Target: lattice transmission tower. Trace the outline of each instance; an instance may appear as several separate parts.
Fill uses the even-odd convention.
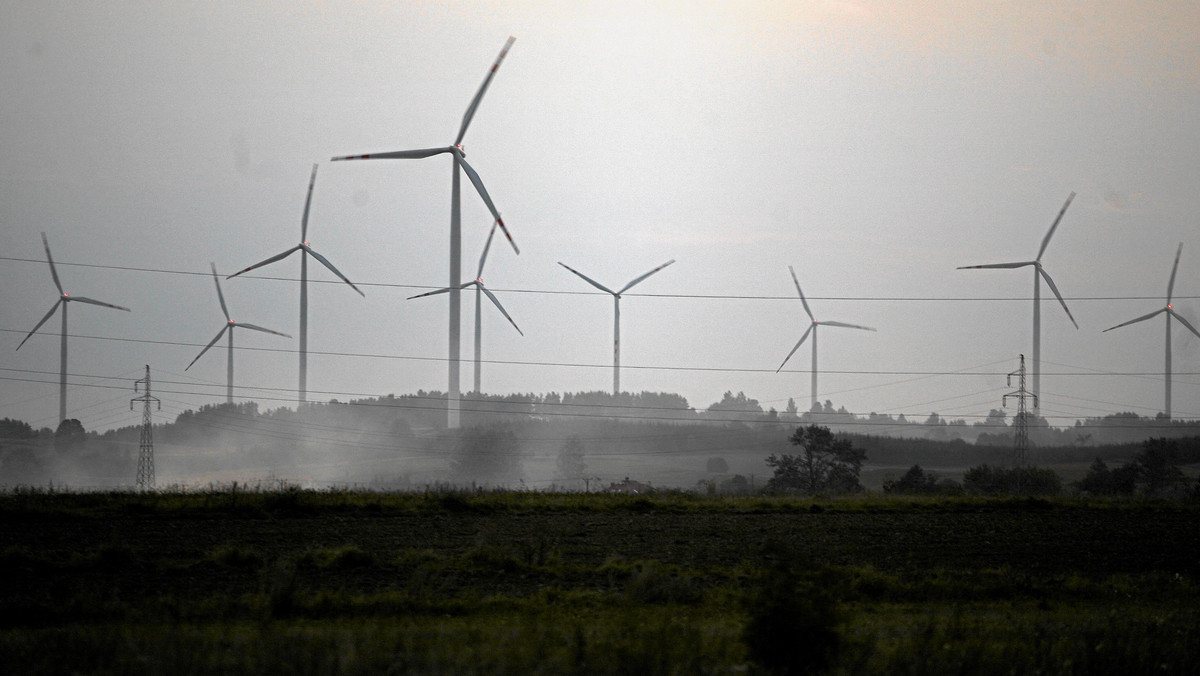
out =
[[[136,483],[139,490],[153,490],[155,486],[155,473],[153,451],[151,412],[151,402],[156,402],[159,410],[161,410],[161,401],[151,395],[151,382],[150,367],[146,365],[145,377],[135,382],[135,392],[139,392],[139,387],[144,385],[143,395],[130,400],[131,411],[135,403],[140,402],[144,403],[137,470]]]
[[[1020,358],[1020,365],[1018,370],[1008,374],[1007,385],[1012,387],[1012,380],[1014,376],[1018,376],[1018,387],[1017,391],[1003,395],[1002,406],[1007,406],[1008,397],[1016,397],[1018,404],[1018,409],[1014,421],[1014,448],[1016,457],[1015,461],[1016,467],[1023,467],[1027,464],[1028,440],[1028,432],[1026,398],[1033,398],[1035,408],[1037,404],[1037,395],[1026,390],[1026,380],[1025,357],[1021,353]]]

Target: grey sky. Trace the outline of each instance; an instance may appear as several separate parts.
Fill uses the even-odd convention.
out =
[[[71,339],[70,373],[124,378],[71,389],[69,409],[89,430],[138,423],[126,404],[146,362],[162,385],[165,416],[224,399],[224,353],[213,350],[184,375],[183,370],[222,321],[207,265],[227,275],[296,243],[310,165],[320,162],[308,239],[367,294],[330,283],[310,286],[309,389],[312,400],[446,388],[446,296],[407,301],[404,297],[447,284],[450,159],[330,164],[330,156],[449,145],[468,102],[509,34],[517,38],[464,139],[466,150],[523,251],[494,247],[485,277],[526,335],[485,307],[484,359],[588,366],[485,364],[486,392],[605,390],[611,385],[612,302],[554,263],[560,260],[603,283],[618,285],[671,258],[679,261],[634,290],[622,303],[622,362],[631,367],[622,373],[623,389],[676,391],[703,408],[732,388],[782,410],[789,396],[807,406],[809,351],[802,347],[781,375],[773,372],[808,324],[786,268],[793,264],[817,317],[873,326],[878,332],[822,331],[820,397],[853,410],[972,418],[1000,405],[1004,376],[912,374],[1011,371],[1030,344],[1029,270],[956,270],[955,266],[1031,259],[1069,191],[1078,195],[1043,259],[1081,325],[1077,332],[1048,293],[1043,300],[1043,412],[1056,424],[1116,411],[1156,412],[1162,408],[1162,322],[1154,320],[1101,335],[1100,330],[1160,307],[1176,245],[1185,242],[1176,286],[1177,310],[1200,324],[1200,171],[1200,9],[1192,2],[1056,2],[1033,8],[975,2],[641,2],[321,3],[4,3],[0,14],[0,370],[0,415],[53,427],[57,413],[58,322],[49,323],[17,353],[14,348],[56,299],[38,233],[46,231],[66,290],[132,308],[131,314],[73,305],[70,333],[128,340]],[[222,283],[235,317],[297,335],[298,283],[250,278]],[[296,385],[295,352],[244,350],[237,354],[237,383],[267,408],[290,404]],[[1200,340],[1175,329],[1175,416],[1200,418]],[[464,272],[472,273],[491,220],[474,193],[464,192]],[[241,347],[294,350],[298,341],[253,334],[238,336]],[[472,296],[465,295],[463,356],[471,359]],[[69,262],[189,272],[193,275],[78,267]],[[298,277],[299,261],[262,270],[269,277]],[[768,298],[680,298],[671,294]],[[314,267],[311,279],[335,281]]]

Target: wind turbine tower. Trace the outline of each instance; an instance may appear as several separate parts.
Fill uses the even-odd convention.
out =
[[[234,352],[234,341],[233,337],[235,328],[244,328],[289,338],[289,335],[248,323],[236,323],[230,316],[220,286],[215,264],[211,264],[213,277],[222,311],[226,319],[226,323],[211,341],[200,352],[185,369],[185,372],[200,359],[224,334],[228,333],[227,350],[227,404],[233,404]]]
[[[523,333],[492,292],[486,288],[483,279],[483,271],[489,249],[494,236],[497,224],[494,223],[486,241],[479,263],[477,274],[475,279],[459,285],[457,289],[463,289],[474,286],[475,290],[474,379],[474,392],[481,395],[481,327],[482,323],[481,296],[486,295],[489,299],[523,337]],[[452,288],[448,287],[410,297],[409,300],[438,294],[452,292]]]
[[[42,237],[47,259],[54,283],[60,294],[59,298],[50,310],[26,336],[18,346],[17,350],[47,322],[61,305],[60,369],[59,421],[67,419],[67,408],[66,404],[67,394],[68,330],[67,332],[68,310],[69,302],[78,302],[130,312],[127,308],[79,296],[72,296],[64,291],[56,270],[44,231]]]
[[[1165,314],[1165,357],[1164,378],[1165,382],[1164,405],[1164,413],[1167,419],[1171,419],[1172,411],[1172,356],[1171,323],[1172,318],[1176,319],[1195,335],[1200,338],[1200,332],[1174,309],[1172,302],[1174,284],[1183,244],[1181,242],[1178,247],[1174,263],[1169,280],[1165,306],[1155,311],[1104,330],[1105,332],[1153,318],[1159,314]]]
[[[957,269],[1013,269],[1028,266],[1034,267],[1033,310],[1032,389],[1034,397],[1034,414],[1036,415],[1040,405],[1040,287],[1043,279],[1059,301],[1075,328],[1079,327],[1052,279],[1041,263],[1041,259],[1055,231],[1075,196],[1075,192],[1071,192],[1044,238],[1036,258],[1032,261],[966,266],[961,266]]]
[[[818,397],[817,377],[818,373],[817,330],[819,325],[863,330],[875,332],[875,328],[834,321],[820,321],[816,320],[805,298],[793,268],[789,265],[790,272],[806,313],[810,319],[810,325],[783,361],[777,370],[777,374],[809,336],[811,332],[812,340],[811,377],[811,401],[810,408],[816,406]]]
[[[366,295],[360,290],[327,259],[312,248],[307,239],[308,219],[318,165],[313,164],[301,225],[302,236],[299,244],[265,260],[250,266],[228,277],[230,279],[244,273],[286,258],[297,251],[301,253],[299,358],[298,399],[300,405],[306,404],[307,382],[307,334],[308,318],[307,265],[309,255],[314,258],[362,296]]]
[[[632,280],[618,291],[613,291],[607,287],[595,281],[561,262],[559,264],[596,288],[612,295],[614,299],[614,353],[613,376],[613,393],[614,397],[620,394],[620,303],[621,295],[634,286],[659,271],[674,263],[673,259]]]
[[[450,225],[449,298],[448,427],[457,428],[460,424],[460,398],[461,264],[461,227],[460,170],[465,172],[515,251],[519,251],[476,171],[466,161],[462,142],[480,102],[502,62],[516,39],[510,36],[465,112],[453,145],[444,147],[336,157],[331,161],[374,159],[420,159],[446,153],[453,158]]]

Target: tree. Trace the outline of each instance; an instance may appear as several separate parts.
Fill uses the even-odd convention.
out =
[[[568,481],[582,481],[586,476],[586,464],[583,459],[584,447],[578,436],[572,435],[566,439],[558,454],[557,461],[557,471],[559,478]]]
[[[1090,467],[1087,475],[1076,484],[1079,490],[1095,495],[1128,495],[1134,493],[1139,468],[1133,463],[1128,463],[1112,471],[1098,456]]]
[[[1143,447],[1134,460],[1138,469],[1138,478],[1144,485],[1145,494],[1157,495],[1173,487],[1184,480],[1184,476],[1178,465],[1178,446],[1176,440],[1164,438],[1150,438],[1143,443]]]
[[[967,492],[988,495],[1058,495],[1062,488],[1061,477],[1051,469],[1028,466],[1010,468],[994,467],[985,464],[968,469],[963,478],[962,486]]]
[[[723,396],[722,401],[713,404],[708,407],[707,412],[714,414],[719,413],[722,419],[736,421],[749,421],[756,420],[763,414],[763,410],[758,400],[747,397],[741,390],[736,396],[730,391],[726,391]]]
[[[980,423],[975,423],[976,426],[983,427],[990,429],[1002,429],[1007,427],[1007,413],[1002,409],[990,409],[988,414],[984,421]]]
[[[464,428],[459,431],[454,445],[452,467],[454,473],[464,480],[506,482],[520,478],[522,462],[522,450],[515,434],[511,429],[497,425]]]
[[[772,454],[765,461],[775,471],[766,486],[769,491],[779,493],[799,492],[805,494],[855,492],[863,490],[859,479],[861,467],[866,458],[865,452],[854,448],[850,441],[836,438],[827,426],[810,425],[806,427],[798,427],[788,440],[801,449],[798,455],[783,454],[779,455]]]
[[[882,486],[884,493],[907,495],[938,493],[938,476],[932,472],[926,472],[918,464],[914,464],[899,480],[885,480]]]
[[[793,398],[789,397],[783,418],[787,420],[796,420],[798,417],[798,408]]]
[[[86,433],[81,423],[78,419],[65,419],[60,422],[55,432],[55,448],[62,451],[78,448],[86,441]]]

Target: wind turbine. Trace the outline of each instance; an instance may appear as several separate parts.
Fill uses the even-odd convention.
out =
[[[228,332],[227,365],[227,403],[233,404],[233,375],[234,371],[233,358],[234,341],[233,336],[235,328],[244,328],[291,338],[289,335],[248,323],[236,323],[230,316],[220,286],[215,264],[211,264],[213,277],[222,311],[226,318],[227,322],[211,341],[207,344],[185,369],[185,372],[200,359],[222,336]]]
[[[596,288],[612,295],[614,299],[614,354],[613,377],[613,395],[617,396],[620,392],[620,303],[621,295],[629,289],[659,271],[674,263],[673,259],[632,280],[618,291],[613,291],[607,287],[593,280],[561,262],[559,264]]]
[[[856,329],[875,332],[875,328],[834,321],[820,321],[816,320],[801,289],[793,268],[789,264],[789,269],[804,308],[809,317],[811,322],[809,326],[796,344],[785,358],[777,370],[777,374],[808,337],[812,333],[811,384],[811,405],[815,406],[817,402],[817,382],[818,368],[817,331],[818,325]]]
[[[465,172],[516,253],[519,251],[476,171],[466,162],[463,139],[480,102],[502,62],[516,38],[510,36],[465,112],[453,145],[446,147],[399,151],[374,154],[334,157],[331,161],[371,159],[421,159],[444,153],[450,154],[453,160],[452,179],[450,240],[449,293],[448,426],[453,429],[459,427],[460,386],[461,274],[461,230],[460,169]]]
[[[1104,330],[1104,332],[1150,319],[1159,314],[1165,314],[1165,368],[1164,372],[1165,380],[1165,415],[1168,421],[1171,417],[1172,405],[1172,386],[1171,382],[1172,372],[1171,323],[1172,316],[1199,338],[1200,332],[1183,317],[1174,310],[1172,303],[1173,289],[1183,244],[1181,242],[1178,247],[1168,285],[1166,303],[1163,308]]]
[[[497,308],[523,337],[523,333],[492,292],[486,288],[483,279],[483,270],[497,224],[493,223],[480,259],[477,274],[474,280],[461,284],[456,288],[463,289],[475,286],[475,303],[474,368],[474,392],[481,393],[481,296],[486,295]],[[409,300],[449,292],[453,289],[449,287],[410,297]]]
[[[1034,267],[1033,320],[1032,381],[1032,392],[1034,396],[1034,414],[1039,409],[1041,400],[1040,385],[1040,286],[1043,278],[1066,312],[1075,328],[1079,327],[1052,279],[1041,264],[1041,259],[1056,229],[1075,196],[1075,192],[1071,192],[1043,240],[1037,256],[1033,261],[967,266],[961,266],[956,269],[1011,269],[1029,266]]]
[[[327,268],[362,296],[366,295],[359,289],[328,260],[311,248],[307,239],[307,228],[312,196],[318,165],[314,163],[301,223],[302,236],[299,244],[263,261],[250,266],[228,277],[230,279],[252,270],[286,258],[297,251],[301,252],[299,367],[299,403],[304,404],[306,400],[307,366],[307,329],[308,319],[307,260],[310,255]]]
[[[60,369],[59,422],[66,419],[67,369],[67,339],[68,335],[67,330],[68,303],[73,302],[80,302],[130,312],[128,308],[115,305],[80,296],[72,296],[64,291],[54,265],[47,238],[43,231],[42,236],[48,262],[54,283],[60,294],[59,298],[49,311],[37,324],[21,342],[16,349],[19,350],[29,338],[41,328],[61,305]]]

